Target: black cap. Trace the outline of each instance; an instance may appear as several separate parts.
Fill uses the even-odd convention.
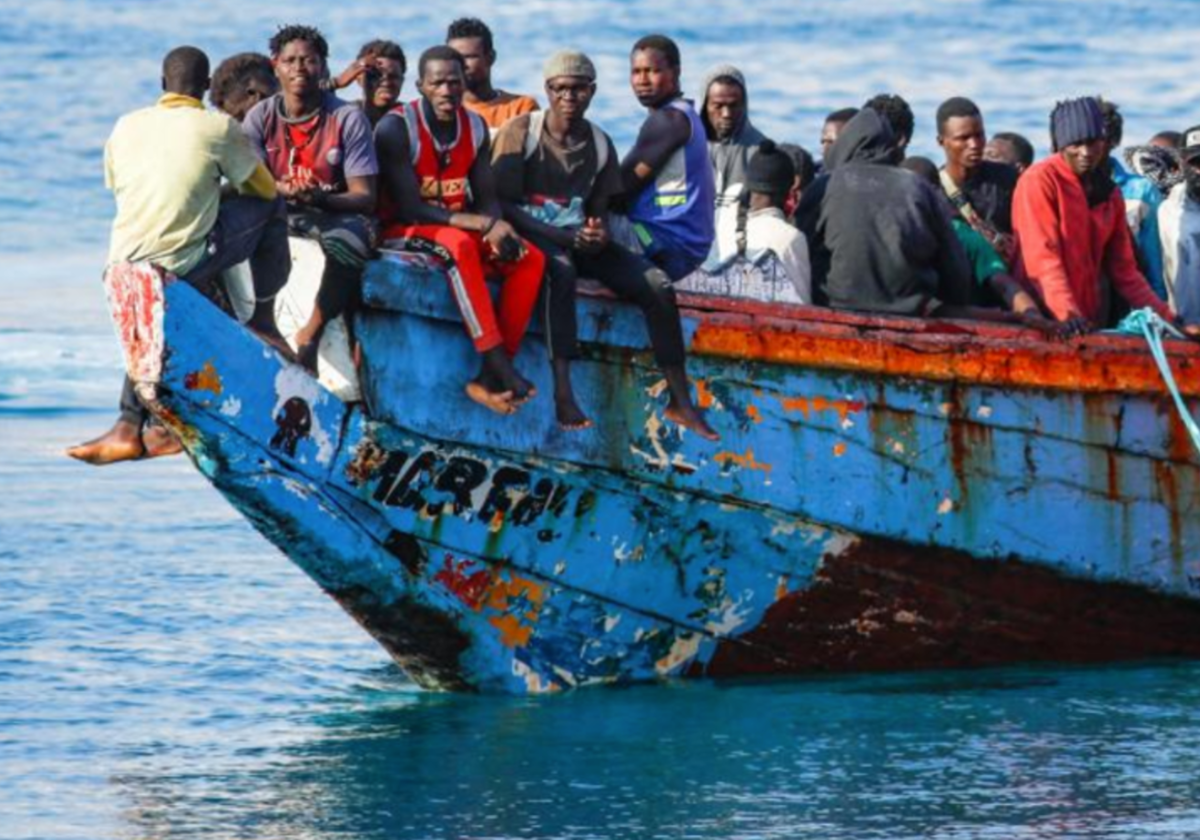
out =
[[[1181,154],[1182,159],[1186,161],[1193,159],[1200,155],[1200,125],[1189,128],[1183,132],[1183,138],[1181,142],[1182,149]]]
[[[767,139],[762,142],[757,152],[751,159],[747,167],[746,191],[775,195],[786,193],[792,186],[796,172],[795,165],[789,155],[779,150],[774,141]]]

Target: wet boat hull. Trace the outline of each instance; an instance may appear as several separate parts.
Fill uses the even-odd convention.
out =
[[[157,412],[179,432],[197,465],[243,514],[367,629],[419,684],[439,689],[532,692],[656,678],[972,666],[1036,660],[1081,661],[1200,654],[1200,619],[1194,559],[1197,468],[1142,351],[1118,340],[1081,351],[1084,364],[1040,345],[1022,355],[1020,334],[902,333],[903,324],[829,319],[811,310],[790,321],[754,310],[687,313],[691,370],[722,441],[716,446],[681,432],[661,418],[665,400],[637,311],[602,300],[584,301],[576,383],[597,428],[578,435],[557,430],[546,401],[507,421],[488,414],[460,395],[474,358],[437,279],[400,258],[373,263],[358,324],[365,404],[347,405],[268,349],[184,283],[126,282],[112,297],[129,361]],[[542,346],[532,338],[517,362],[549,393]]]

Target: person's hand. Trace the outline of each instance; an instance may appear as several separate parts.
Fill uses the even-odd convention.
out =
[[[602,219],[592,217],[587,219],[584,225],[576,230],[574,238],[573,249],[586,254],[595,254],[605,249],[609,243],[610,237]]]
[[[495,219],[483,237],[484,241],[498,260],[502,262],[510,262],[521,259],[525,253],[525,247],[520,237],[509,223],[502,219]]]
[[[1181,331],[1189,338],[1193,340],[1200,340],[1200,324],[1186,324],[1181,327]]]
[[[1089,320],[1081,316],[1075,316],[1060,323],[1066,338],[1083,336],[1092,331],[1093,327]]]
[[[1073,331],[1073,327],[1069,326],[1069,322],[1060,322],[1049,319],[1036,312],[1036,311],[1022,313],[1021,316],[1023,325],[1040,332],[1043,336],[1053,341],[1064,342],[1074,335],[1080,334]]]
[[[1016,239],[1011,235],[1002,233],[998,233],[992,241],[993,245],[1006,264],[1011,266],[1016,256]]]
[[[366,60],[357,60],[348,65],[338,76],[331,78],[331,87],[335,90],[344,89],[363,77],[371,63]]]

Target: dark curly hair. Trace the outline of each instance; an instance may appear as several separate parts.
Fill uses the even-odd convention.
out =
[[[448,26],[446,38],[447,42],[451,40],[465,38],[480,38],[487,53],[494,53],[493,36],[491,30],[484,22],[476,18],[465,17],[454,21]]]
[[[357,56],[359,60],[370,58],[382,58],[397,61],[402,73],[407,73],[407,60],[404,52],[400,45],[389,40],[377,39],[364,43]]]
[[[878,94],[864,103],[864,107],[873,109],[890,124],[898,142],[904,137],[904,142],[910,141],[913,136],[915,120],[910,106],[901,96],[892,94]]]
[[[225,110],[225,105],[228,99],[237,92],[247,79],[259,73],[269,78],[274,78],[273,65],[268,57],[260,53],[246,52],[231,56],[220,63],[211,77],[210,100],[213,106],[220,110]]]
[[[326,40],[319,30],[314,27],[293,24],[281,27],[269,41],[269,52],[272,57],[278,57],[285,46],[294,41],[306,41],[315,49],[323,60],[328,60],[329,47]]]
[[[659,34],[652,34],[640,38],[634,45],[630,54],[648,50],[653,50],[658,52],[666,59],[669,66],[678,71],[681,67],[681,55],[677,44],[669,37]]]

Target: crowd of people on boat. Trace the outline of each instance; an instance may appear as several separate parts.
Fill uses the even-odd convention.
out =
[[[408,56],[393,40],[370,40],[342,72],[331,72],[327,39],[313,26],[285,25],[270,38],[266,54],[244,53],[223,60],[210,75],[209,57],[193,46],[173,48],[162,63],[163,94],[155,104],[121,117],[105,146],[105,178],[116,199],[109,265],[148,261],[218,300],[222,272],[248,260],[256,299],[247,327],[288,357],[314,371],[325,325],[359,305],[364,267],[381,246],[425,254],[445,268],[448,288],[479,358],[479,372],[464,386],[468,397],[500,415],[514,414],[538,393],[513,362],[532,319],[539,317],[552,370],[555,419],[567,431],[592,425],[571,386],[571,362],[577,351],[577,291],[580,278],[592,279],[639,306],[670,396],[665,417],[707,439],[717,438],[691,397],[676,291],[896,315],[1013,321],[1059,339],[1114,325],[1123,312],[1146,307],[1192,332],[1200,322],[1200,127],[1160,134],[1118,156],[1124,124],[1117,105],[1098,96],[1061,100],[1049,115],[1051,154],[1035,162],[1033,144],[1016,133],[986,134],[983,114],[971,99],[952,97],[935,114],[942,163],[906,155],[916,118],[902,96],[884,93],[829,114],[821,130],[819,154],[766,137],[749,119],[749,82],[738,68],[723,64],[705,74],[696,100],[684,96],[681,51],[666,35],[643,36],[629,50],[629,85],[646,114],[633,146],[621,156],[611,138],[586,116],[599,82],[595,64],[581,51],[560,50],[543,63],[545,111],[535,96],[500,90],[491,80],[498,53],[486,23],[467,17],[449,25],[445,42],[419,54],[414,99],[403,100]],[[68,452],[95,465],[173,453],[181,446],[148,412],[127,377],[118,421],[108,433]],[[326,261],[311,317],[287,344],[276,323],[274,299],[289,281],[289,235],[317,242]]]

